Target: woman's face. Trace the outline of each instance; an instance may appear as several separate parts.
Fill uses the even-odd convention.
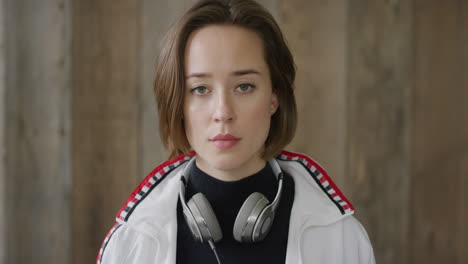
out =
[[[241,27],[229,25],[210,25],[193,32],[189,37],[185,50],[185,73],[186,81],[184,105],[184,122],[186,135],[191,146],[197,153],[197,164],[199,168],[214,177],[227,181],[237,180],[250,175],[262,169],[266,162],[260,158],[269,131],[271,116],[276,111],[278,104],[277,96],[272,93],[272,86],[268,66],[264,58],[262,40],[255,32]]]

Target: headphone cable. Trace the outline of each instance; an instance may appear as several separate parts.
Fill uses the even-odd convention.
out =
[[[209,240],[208,242],[215,255],[218,262],[218,264],[221,264],[220,260],[217,253],[215,246],[212,240]]]

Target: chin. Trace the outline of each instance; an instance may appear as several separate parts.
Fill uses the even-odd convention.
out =
[[[218,155],[211,160],[207,161],[210,165],[211,166],[219,170],[230,170],[238,168],[242,166],[246,161],[243,160],[238,157],[239,154],[235,155]]]
[[[220,151],[216,149],[205,148],[197,152],[198,157],[204,162],[206,166],[218,170],[226,171],[238,169],[238,168],[247,169],[246,166],[252,166],[251,162],[255,155],[251,151],[253,150],[242,148],[235,148],[228,150]]]

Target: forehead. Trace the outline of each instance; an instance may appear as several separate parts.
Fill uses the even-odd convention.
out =
[[[184,62],[186,75],[195,72],[218,72],[239,70],[245,68],[253,68],[259,71],[265,71],[267,67],[264,57],[263,44],[262,40],[256,32],[239,26],[231,25],[209,25],[192,32],[186,44]]]

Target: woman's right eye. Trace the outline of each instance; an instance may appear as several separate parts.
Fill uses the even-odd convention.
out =
[[[194,88],[193,89],[192,87],[191,92],[198,95],[202,95],[207,93],[208,91],[209,90],[205,87],[203,86],[199,86]]]

